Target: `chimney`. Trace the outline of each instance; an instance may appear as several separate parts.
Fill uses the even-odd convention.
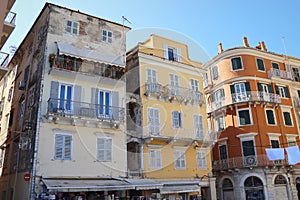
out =
[[[244,48],[245,47],[249,47],[249,45],[247,37],[243,37]]]
[[[219,43],[218,46],[218,54],[219,54],[223,52],[222,43]]]
[[[261,41],[260,46],[261,44],[261,50],[266,52],[267,50],[266,46],[264,42],[265,41]]]

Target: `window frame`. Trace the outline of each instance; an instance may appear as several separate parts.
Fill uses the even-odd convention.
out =
[[[186,169],[186,156],[185,151],[176,149],[175,151],[174,149],[174,161],[175,169]],[[178,163],[179,160],[179,166],[177,165]],[[183,167],[182,165],[183,163]]]
[[[106,136],[102,137],[97,137],[96,142],[96,152],[97,150],[96,157],[96,161],[99,162],[112,162],[113,160],[113,138],[111,137]],[[99,149],[98,143],[98,139],[99,140],[102,139],[104,140],[104,149]],[[99,159],[99,152],[102,151],[103,151],[104,158],[103,160]],[[107,152],[109,152],[110,150],[110,159],[107,158]],[[107,141],[110,140],[110,146],[111,144],[110,148],[107,147],[108,143]]]
[[[243,56],[238,56],[230,58],[231,67],[231,71],[239,71],[244,70],[243,62],[242,57]],[[239,58],[241,63],[241,68],[239,69],[240,68],[234,69],[233,66],[234,68],[232,61],[233,59],[237,59],[235,58]]]
[[[175,128],[182,128],[182,113],[179,111],[172,111],[172,127]],[[177,114],[177,116],[179,117],[175,118]],[[176,121],[174,120],[178,120],[178,122]]]
[[[263,59],[261,58],[256,58],[256,62],[257,70],[262,72],[266,72],[265,64]],[[263,70],[259,69],[259,65],[258,60],[261,60],[263,65]]]
[[[204,127],[203,116],[200,114],[194,114],[193,117],[194,134],[194,135],[196,139],[200,139],[203,140],[204,138]],[[202,128],[201,130],[201,126],[200,124],[202,123]],[[197,123],[194,122],[198,121],[197,122]],[[197,132],[199,131],[200,133]],[[201,123],[199,123],[200,121]]]
[[[282,114],[284,123],[284,126],[291,127],[295,126],[293,124],[293,120],[291,111],[286,110],[282,110]],[[286,119],[284,113],[289,113],[291,125],[289,125],[286,123]]]
[[[241,109],[236,109],[236,114],[238,121],[238,125],[241,126],[249,126],[253,125],[253,119],[252,112],[251,108],[239,108]],[[241,124],[240,118],[239,111],[245,111],[248,110],[249,114],[250,124]]]
[[[207,169],[208,167],[207,158],[206,154],[207,156],[207,150],[205,149],[197,149],[196,153],[197,169]],[[203,155],[204,153],[204,157]]]
[[[273,62],[275,61],[271,62],[271,68],[274,69],[280,70],[280,66],[278,62]],[[277,68],[272,67],[275,66],[272,64],[275,64],[279,67]]]
[[[219,73],[218,66],[216,65],[212,67],[212,74],[211,72],[212,76],[212,80],[218,80],[219,76]]]
[[[54,134],[54,160],[59,160],[63,161],[72,160],[73,156],[73,134],[63,132],[59,132]],[[62,157],[60,158],[57,157],[57,143],[56,136],[58,135],[63,136],[63,140],[62,153]],[[70,139],[70,158],[66,158],[65,155],[66,147],[65,143],[65,139],[66,137],[70,137],[71,141]]]
[[[113,43],[113,32],[106,29],[102,29],[101,32],[101,41],[104,42],[109,43]],[[111,36],[108,35],[111,34]],[[105,32],[107,33],[104,33]]]
[[[191,78],[190,80],[190,84],[191,90],[195,92],[199,92],[199,81],[197,79]]]
[[[219,115],[221,116],[216,117],[214,121],[215,121],[215,126],[216,124],[215,129],[217,131],[224,131],[226,126],[225,123],[225,116],[223,115]],[[222,124],[221,123],[219,120],[220,119],[222,118]],[[223,125],[223,127],[222,127],[219,125]]]
[[[65,32],[72,35],[79,35],[80,26],[79,22],[71,20],[68,20],[67,18],[65,28]],[[77,24],[77,28],[74,28],[74,24]],[[71,26],[68,25],[68,22],[71,22]],[[67,30],[69,26],[70,30],[70,32]],[[76,33],[74,33],[74,30],[76,30]]]
[[[266,124],[270,126],[277,126],[277,122],[276,115],[274,109],[270,108],[266,108],[265,111]],[[274,124],[271,124],[269,123],[267,111],[272,111],[273,112]]]
[[[148,106],[147,113],[147,121],[148,131],[149,135],[160,135],[160,110],[159,108],[149,107]],[[158,111],[158,126],[155,122],[155,118],[153,122],[155,123],[151,124],[150,123],[149,117],[150,113],[149,110]],[[157,130],[155,129],[158,128],[158,132],[157,133],[153,133],[150,131],[150,127],[153,127],[153,131]]]
[[[162,169],[162,151],[159,149],[149,149],[149,169]],[[152,157],[151,156],[151,152],[155,153],[154,154],[154,158]],[[152,159],[155,160],[155,163],[152,163]]]

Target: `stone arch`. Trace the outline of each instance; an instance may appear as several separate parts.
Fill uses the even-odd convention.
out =
[[[262,184],[261,189],[263,190],[263,194],[264,198],[263,199],[267,200],[268,198],[268,193],[266,185],[267,185],[266,181],[263,175],[256,173],[251,173],[244,175],[240,180],[240,186],[241,190],[240,191],[242,200],[243,199],[247,199],[246,195],[247,195],[249,187],[245,187],[244,185],[246,180],[251,177],[254,177],[260,180]],[[247,188],[247,192],[246,190]]]
[[[234,183],[233,179],[229,176],[223,176],[220,180],[219,182],[220,194],[222,200],[231,200],[235,199],[234,190]]]

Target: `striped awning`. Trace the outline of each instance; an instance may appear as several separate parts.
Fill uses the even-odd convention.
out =
[[[104,63],[112,65],[116,65],[121,67],[125,67],[125,65],[123,61],[122,62],[122,57],[120,54],[119,56],[113,55],[103,52],[101,52],[94,50],[83,48],[79,48],[69,44],[61,42],[56,42],[59,54],[61,55],[65,55],[91,61],[96,62]]]

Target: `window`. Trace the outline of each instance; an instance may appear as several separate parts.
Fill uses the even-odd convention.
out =
[[[289,112],[283,112],[284,120],[284,124],[287,126],[293,126],[291,117],[291,113]]]
[[[293,74],[295,81],[300,82],[300,76],[299,69],[294,67],[292,68]]]
[[[163,48],[164,58],[169,60],[172,61],[182,62],[181,50],[180,48],[176,48],[171,46],[166,45],[168,44],[163,44]]]
[[[251,156],[255,155],[255,151],[254,142],[253,140],[245,140],[247,141],[242,141],[242,144],[243,156]]]
[[[99,103],[98,116],[101,117],[108,118],[112,118],[112,106],[111,108],[112,102],[112,97],[111,92],[105,91],[99,91]]]
[[[25,111],[25,107],[26,103],[25,100],[26,99],[22,100],[20,107],[20,119],[22,119],[24,116]],[[21,121],[23,120],[19,120]]]
[[[211,102],[222,102],[220,101],[224,100],[225,95],[224,90],[225,89],[220,89],[215,92],[210,96],[211,98]]]
[[[72,135],[62,134],[56,134],[55,137],[55,146],[54,159],[57,160],[71,160],[72,142]]]
[[[204,88],[208,87],[208,77],[207,73],[204,73],[203,76],[203,86]]]
[[[106,137],[108,138],[97,138],[97,161],[102,162],[111,162],[112,160],[112,138]]]
[[[280,86],[275,85],[277,86],[275,86],[276,90],[276,94],[278,94],[282,97],[280,98],[289,98],[290,96],[289,92],[288,87]]]
[[[73,34],[77,35],[79,31],[79,23],[73,21],[67,20],[65,30],[67,33]]]
[[[256,61],[257,67],[259,71],[265,71],[264,60],[259,58],[257,58]]]
[[[239,70],[243,69],[242,61],[241,57],[236,57],[231,59],[232,70]]]
[[[220,160],[227,160],[228,157],[227,152],[227,145],[225,144],[221,145],[219,145]]]
[[[174,74],[170,74],[170,80],[171,94],[174,95],[179,95],[179,76]]]
[[[173,128],[181,128],[182,126],[181,117],[181,113],[177,111],[173,111],[172,114],[172,122]]]
[[[195,115],[193,116],[194,120],[194,130],[195,138],[203,140],[204,138],[203,120],[202,115]]]
[[[198,80],[194,79],[190,79],[191,89],[196,92],[200,91],[199,90],[199,84]]]
[[[102,30],[102,41],[109,42],[107,43],[112,43],[113,35],[114,34],[110,31],[106,30]]]
[[[267,124],[270,125],[275,125],[276,124],[274,111],[270,109],[266,109]]]
[[[206,152],[204,151],[197,151],[197,165],[198,169],[207,169],[207,165]]]
[[[59,90],[60,88],[59,97],[59,110],[60,112],[64,112],[66,113],[71,112],[72,108],[72,104],[73,86],[64,84],[61,84]]]
[[[148,108],[148,130],[150,135],[159,135],[160,133],[160,116],[159,109],[155,108]]]
[[[158,92],[159,87],[158,89],[157,78],[157,71],[153,69],[147,69],[146,73],[147,85],[147,91],[150,92]]]
[[[240,127],[242,125],[248,125],[252,124],[251,113],[250,109],[241,109],[237,111],[238,115],[239,123]]]
[[[265,101],[270,101],[272,99],[270,93],[273,93],[273,89],[272,85],[263,83],[258,83],[258,89],[260,92],[260,98]]]
[[[297,135],[293,136],[286,135],[287,140],[289,148],[291,146],[296,146],[297,145],[296,140]]]
[[[12,86],[9,90],[9,92],[7,100],[10,102],[12,97],[13,88]]]
[[[213,68],[212,66],[212,78],[213,80],[217,80],[218,78],[218,74],[219,76],[218,71],[218,66],[214,66]]]
[[[215,120],[216,126],[215,129],[216,127],[216,131],[221,131],[225,129],[225,127],[224,116],[219,116],[221,117],[217,117]]]
[[[176,150],[174,153],[175,157],[175,168],[178,169],[185,169],[186,167],[186,162],[185,153],[184,151],[180,151]]]
[[[243,82],[241,83],[236,83],[230,86],[231,94],[232,94],[232,98],[233,102],[241,102],[250,100],[250,96],[249,92],[251,91],[250,88],[250,83],[248,82]]]
[[[274,62],[272,62],[272,68],[275,69],[279,69],[279,64]]]
[[[162,159],[161,150],[149,150],[149,156],[150,168],[153,169],[161,169],[162,167]]]
[[[270,141],[271,145],[271,148],[280,148],[279,141],[280,140],[271,139]]]

